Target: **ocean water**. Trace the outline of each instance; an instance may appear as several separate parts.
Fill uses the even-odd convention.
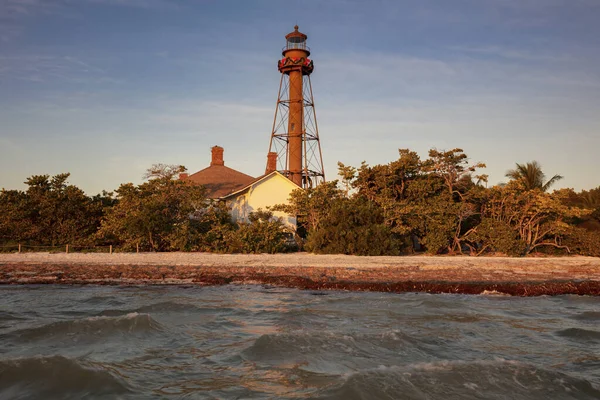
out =
[[[0,399],[261,399],[600,399],[600,298],[570,296],[526,298],[483,296],[302,291],[257,285],[208,287],[47,286],[0,286]]]

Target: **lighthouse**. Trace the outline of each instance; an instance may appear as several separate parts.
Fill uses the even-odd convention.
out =
[[[281,74],[279,89],[269,148],[269,154],[273,160],[277,154],[277,170],[297,185],[304,188],[314,187],[325,180],[322,156],[310,76],[314,69],[314,64],[310,57],[310,50],[306,43],[307,35],[299,31],[297,24],[292,32],[286,35],[286,44],[282,51],[282,57],[278,62],[278,69]]]

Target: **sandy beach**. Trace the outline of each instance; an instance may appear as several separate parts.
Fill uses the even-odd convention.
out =
[[[365,290],[398,292],[417,291],[436,293],[502,293],[522,296],[568,294],[600,295],[600,258],[588,257],[531,257],[525,258],[456,256],[452,257],[412,256],[388,257],[363,257],[340,255],[318,255],[303,253],[259,255],[192,253],[90,253],[86,254],[44,253],[0,254],[0,284],[56,283],[71,284],[158,284],[203,285],[257,283],[315,290]]]

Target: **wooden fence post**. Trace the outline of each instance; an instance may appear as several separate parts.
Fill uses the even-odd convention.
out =
[[[112,254],[113,250],[112,245],[110,245],[109,250],[109,254]]]
[[[66,248],[66,254],[70,253],[69,252],[69,246],[67,243]]]
[[[136,253],[139,253],[139,243],[136,243]]]
[[[19,242],[18,247],[18,253],[21,253],[21,245]]]

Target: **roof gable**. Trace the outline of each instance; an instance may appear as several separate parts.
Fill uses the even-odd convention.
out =
[[[209,199],[216,199],[225,196],[246,186],[257,179],[255,178],[223,165],[212,165],[187,177],[186,179],[193,182],[204,186],[207,190],[206,194]]]

